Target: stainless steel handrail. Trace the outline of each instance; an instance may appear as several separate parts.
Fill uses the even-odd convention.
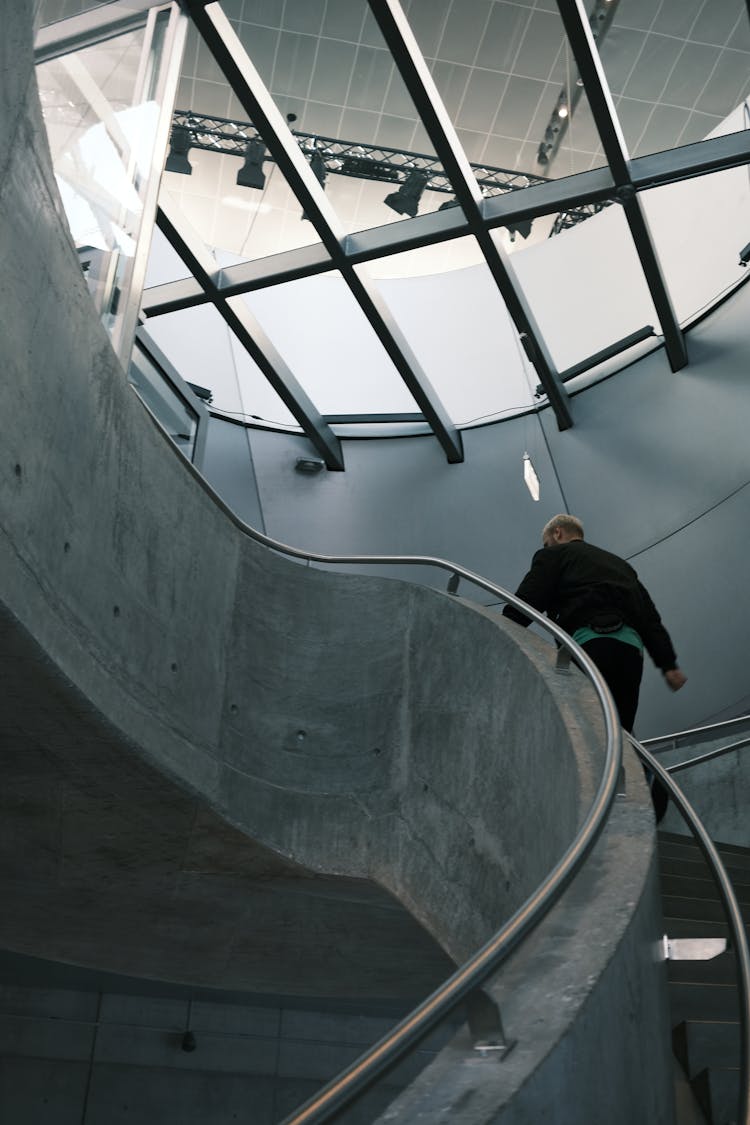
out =
[[[680,788],[667,771],[645,747],[630,735],[624,735],[641,759],[669,791],[669,796],[690,828],[715,878],[726,914],[736,960],[739,989],[740,1031],[740,1086],[737,1125],[750,1125],[750,953],[741,911],[722,861],[711,839],[699,818]]]
[[[673,774],[693,767],[723,756],[731,752],[750,745],[750,737],[726,745],[707,752],[694,758],[665,767],[668,773]]]
[[[469,993],[481,985],[544,917],[574,876],[600,836],[617,791],[622,759],[622,733],[618,713],[603,677],[589,656],[558,626],[510,592],[463,567],[438,557],[386,555],[329,555],[301,551],[253,529],[235,514],[187,459],[184,467],[245,536],[279,553],[305,561],[334,565],[365,565],[432,566],[469,581],[498,599],[516,607],[550,634],[573,657],[592,683],[603,712],[606,743],[602,776],[591,807],[568,850],[536,890],[485,946],[387,1035],[285,1120],[281,1125],[318,1125],[331,1119],[414,1046]],[[146,409],[147,415],[171,446],[171,440],[156,418]]]
[[[741,725],[750,725],[750,715],[744,715],[735,718],[682,731],[655,737],[643,740],[641,745],[650,748],[650,752],[661,754],[673,749],[677,749],[681,745],[688,745],[692,742],[701,741],[706,734],[716,731],[717,732]]]

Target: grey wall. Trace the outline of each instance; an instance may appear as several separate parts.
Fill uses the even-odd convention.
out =
[[[175,1121],[181,1125],[227,1125],[239,1121],[274,1125],[389,1030],[395,1016],[257,1003],[208,995],[195,998],[133,992],[139,982],[129,982],[130,992],[0,984],[0,1119],[13,1125],[110,1125]],[[355,1120],[368,1121],[395,1089],[407,1083],[433,1058],[446,1034],[439,1031],[424,1043],[410,1064],[388,1080],[386,1091],[376,1091]],[[182,1050],[183,1035],[189,1027],[197,1044],[192,1052]]]
[[[750,706],[750,690],[742,657],[750,619],[746,580],[746,529],[750,515],[747,427],[750,396],[747,380],[747,324],[750,313],[750,290],[746,286],[688,334],[689,367],[674,375],[660,350],[604,381],[577,393],[573,400],[574,428],[560,434],[550,411],[464,432],[466,463],[448,466],[434,438],[343,439],[346,471],[305,478],[294,472],[295,457],[312,452],[305,438],[249,429],[253,468],[223,421],[212,421],[214,454],[206,464],[206,475],[226,494],[244,480],[248,494],[257,493],[267,534],[311,551],[437,554],[452,559],[513,590],[524,572],[546,519],[567,509],[583,517],[589,539],[629,558],[648,587],[671,633],[689,684],[673,697],[648,660],[636,733],[646,737],[736,714]],[[529,451],[541,483],[541,502],[533,503],[522,481],[522,455]],[[219,462],[218,450],[232,442],[235,453]]]
[[[82,785],[117,758],[125,769],[134,755],[259,841],[316,871],[372,877],[397,894],[450,954],[463,959],[519,905],[559,857],[591,803],[601,763],[602,720],[592,692],[579,675],[559,676],[550,647],[476,607],[432,590],[364,576],[335,575],[294,565],[248,539],[154,426],[129,386],[92,309],[58,205],[33,78],[29,10],[4,0],[1,12],[7,31],[0,41],[0,245],[4,270],[0,322],[0,360],[9,385],[0,488],[1,662],[10,665],[20,637],[30,637],[29,686],[38,690],[38,710],[17,692],[4,700],[1,767],[18,755],[15,734],[34,729],[41,757],[74,764]],[[599,919],[599,970],[565,957],[566,979],[579,1005],[556,1004],[558,1032],[608,980],[599,973],[623,951],[622,973],[654,983],[651,950],[625,941],[631,921],[654,917],[653,821],[639,769],[634,764],[630,801],[619,804],[597,854],[567,899],[568,919],[586,908]],[[659,1049],[666,1050],[663,978],[645,993],[655,998],[649,1034],[626,1018],[608,1056],[613,1073],[648,1075],[649,1105],[658,1090],[658,1125],[669,1120],[670,1082]],[[58,888],[93,925],[87,937],[104,968],[121,940],[138,944],[144,933],[136,903],[115,935],[94,887],[70,885],[64,863]],[[6,879],[1,926],[33,898],[26,878],[24,836],[19,833],[15,877]],[[580,1084],[589,1085],[601,1036],[595,1027],[585,1037],[592,1050],[565,1090],[574,1105]],[[82,859],[94,854],[123,880],[106,833],[83,836]],[[29,914],[31,938],[50,945],[57,939],[41,895]],[[110,741],[82,741],[75,710],[106,725]],[[598,910],[601,885],[627,891],[614,912]],[[161,954],[181,939],[180,927],[156,926]],[[636,1088],[619,1121],[647,1116]],[[517,1027],[531,1043],[534,1020],[520,1007]],[[548,956],[534,970],[537,981],[561,966]],[[211,913],[204,913],[199,937],[212,945]],[[69,944],[62,959],[85,960],[81,945]],[[141,940],[141,973],[146,974],[152,950]],[[198,957],[182,979],[201,979]],[[572,946],[579,942],[568,921],[563,927]],[[150,908],[164,922],[158,893]],[[232,948],[223,958],[231,974]]]

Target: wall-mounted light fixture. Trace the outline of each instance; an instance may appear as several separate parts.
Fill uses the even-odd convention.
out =
[[[528,452],[524,452],[523,457],[523,474],[525,483],[533,500],[538,503],[540,496],[540,483]]]
[[[312,458],[301,458],[296,459],[295,466],[295,470],[300,473],[308,475],[316,474],[322,471],[325,467],[325,463],[322,459]]]

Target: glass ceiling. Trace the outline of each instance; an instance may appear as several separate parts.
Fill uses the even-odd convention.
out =
[[[745,277],[738,254],[747,241],[750,26],[745,0],[587,0],[456,0],[224,0],[195,8],[181,75],[144,304],[148,330],[187,379],[198,354],[216,356],[195,381],[216,388],[215,411],[305,430],[330,464],[340,420],[403,415],[433,431],[451,462],[462,460],[460,428],[517,411],[552,407],[561,429],[576,421],[566,381],[615,355],[632,359],[631,346],[661,346],[673,371],[687,363],[684,326]],[[188,291],[182,278],[191,275],[199,282]]]

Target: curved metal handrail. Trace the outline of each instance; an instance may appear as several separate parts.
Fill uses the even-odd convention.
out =
[[[750,1125],[750,953],[741,911],[726,871],[716,848],[701,821],[682,791],[669,773],[645,747],[626,732],[625,736],[641,759],[669,791],[669,796],[688,825],[700,848],[714,876],[726,914],[736,959],[740,998],[740,1086],[737,1125]]]
[[[702,737],[711,732],[726,730],[737,726],[750,724],[750,715],[743,715],[732,719],[655,737],[643,740],[641,746],[649,748],[651,753],[661,754],[685,744],[702,740]]]
[[[749,737],[707,752],[694,758],[665,767],[666,771],[671,774],[677,773],[723,756],[733,751],[738,750],[746,746],[750,745],[750,737]]]
[[[451,592],[455,592],[457,578],[463,578],[499,599],[514,606],[549,633],[572,656],[592,683],[603,712],[606,743],[602,776],[591,807],[569,848],[536,890],[487,943],[423,1003],[341,1074],[284,1120],[283,1125],[320,1125],[339,1112],[414,1046],[469,993],[482,984],[546,915],[579,869],[601,834],[616,794],[622,759],[622,732],[616,707],[603,677],[589,656],[556,624],[510,592],[463,567],[440,557],[426,556],[372,555],[329,555],[303,551],[269,537],[242,521],[187,459],[184,465],[214,502],[246,536],[280,554],[306,561],[332,565],[366,565],[429,566],[447,571],[452,575]],[[157,419],[144,407],[148,416],[174,450],[172,441]]]

